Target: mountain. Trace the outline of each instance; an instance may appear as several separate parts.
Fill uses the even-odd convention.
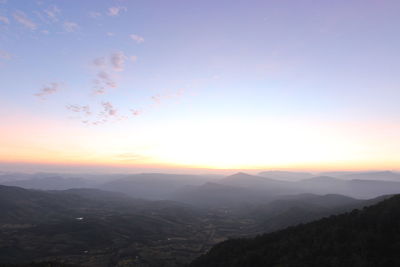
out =
[[[66,178],[59,176],[45,176],[43,177],[35,177],[30,179],[20,180],[14,180],[10,181],[2,182],[3,185],[11,186],[15,186],[30,189],[53,190],[63,190],[73,188],[81,188],[90,187],[95,184],[91,181],[80,178]]]
[[[81,215],[75,211],[72,211],[68,208],[72,205],[78,207],[80,207],[85,204],[80,197],[73,195],[68,195],[68,197],[61,197],[56,194],[33,190],[28,190],[17,187],[4,186],[0,185],[0,208],[2,212],[0,219],[0,224],[33,224],[46,221],[51,221],[57,219],[61,220],[67,218],[74,218]]]
[[[271,196],[262,191],[213,183],[185,187],[181,196],[185,203],[168,200],[151,200],[136,199],[118,192],[113,192],[87,188],[45,191],[6,186],[0,186],[0,209],[3,213],[0,217],[0,265],[7,263],[24,263],[32,261],[56,261],[87,266],[127,266],[131,265],[146,266],[181,266],[207,251],[215,244],[231,237],[250,237],[266,231],[270,231],[297,224],[366,205],[367,201],[363,201],[336,195],[319,196],[311,194]]]
[[[175,191],[189,185],[200,185],[210,180],[212,178],[195,175],[166,174],[157,173],[146,173],[142,174],[132,175],[126,178],[114,180],[103,184],[99,188],[104,190],[120,192],[136,198],[151,199],[155,200],[158,199],[167,199],[171,197]]]
[[[217,203],[227,202],[238,203],[256,203],[276,199],[282,196],[304,194],[308,193],[320,195],[334,194],[343,195],[355,198],[366,199],[374,198],[383,195],[390,195],[400,193],[400,182],[391,181],[363,180],[358,179],[348,180],[326,176],[322,176],[314,177],[297,181],[284,181],[243,173],[240,172],[217,180],[210,184],[201,186],[193,186],[178,190],[179,194],[175,194],[172,199],[179,200],[188,203]]]
[[[366,172],[356,173],[346,174],[339,177],[343,179],[347,179],[352,180],[350,179],[359,180],[379,180],[396,181],[400,181],[400,173],[396,173],[391,171],[382,171],[378,172]]]
[[[340,215],[336,215],[313,222],[288,228],[280,231],[258,236],[252,239],[234,239],[223,242],[215,246],[206,254],[193,261],[189,266],[195,267],[206,266],[228,266],[232,267],[245,266],[353,266],[383,266],[400,266],[400,255],[397,250],[400,243],[400,231],[398,226],[400,222],[400,196],[398,195],[372,206]]]
[[[391,181],[369,180],[362,180],[358,179],[348,180],[325,176],[321,176],[319,177],[315,177],[308,179],[302,180],[297,182],[297,188],[305,192],[320,194],[340,194],[363,199],[374,198],[382,195],[399,194],[400,192],[400,182]]]
[[[393,194],[400,194],[400,182],[390,181],[366,180],[351,180],[347,182],[348,186],[348,195],[356,197],[365,199],[375,197],[382,195]]]
[[[257,206],[252,212],[253,216],[261,225],[262,232],[269,232],[282,229],[290,226],[308,222],[328,216],[349,211],[356,208],[361,208],[377,203],[390,196],[384,196],[367,200],[356,199],[341,195],[331,194],[325,195],[301,194],[299,195],[287,196],[270,202],[264,205]]]
[[[306,179],[296,182],[299,189],[305,192],[319,194],[342,194],[346,195],[348,190],[348,186],[347,181],[337,178],[326,176],[320,176]],[[348,196],[353,196],[352,194]]]
[[[217,181],[217,182],[221,184],[251,189],[259,191],[263,191],[272,195],[287,194],[292,193],[296,193],[299,191],[295,187],[295,185],[291,182],[277,180],[259,176],[251,175],[241,172],[225,177]]]
[[[278,180],[295,181],[310,178],[314,177],[315,175],[311,173],[307,172],[301,172],[283,171],[264,171],[257,174],[260,176],[266,177]]]
[[[111,192],[107,192],[91,189],[75,189],[63,191],[49,191],[29,190],[16,187],[0,186],[0,208],[2,212],[0,219],[0,265],[7,264],[23,264],[33,261],[56,261],[87,266],[116,266],[121,263],[150,266],[160,266],[160,262],[164,262],[168,266],[180,266],[209,247],[209,241],[206,228],[209,223],[202,220],[204,214],[184,205],[168,201],[155,201],[137,200]],[[185,251],[180,250],[185,246]]]
[[[333,172],[326,172],[320,173],[320,175],[325,176],[329,176],[342,179],[350,180],[354,179],[361,180],[377,180],[396,181],[400,181],[400,174],[399,172],[389,171],[368,171],[364,172],[346,171],[335,171]]]
[[[244,205],[245,204],[251,204],[262,203],[270,200],[271,198],[262,191],[258,191],[247,188],[240,187],[223,184],[209,182],[202,185],[196,186],[188,186],[176,192],[172,199],[178,201],[196,206],[203,207],[213,208],[228,207],[232,208]]]
[[[356,173],[357,172],[351,171],[328,171],[326,172],[322,172],[317,175],[322,176],[326,176],[338,178],[341,177],[345,175]]]
[[[31,177],[31,175],[30,174],[18,173],[13,173],[1,172],[0,175],[0,183],[10,181],[19,180],[30,179]]]

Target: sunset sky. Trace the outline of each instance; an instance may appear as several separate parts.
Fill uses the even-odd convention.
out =
[[[330,170],[341,169],[362,170],[383,169],[400,170],[400,0],[339,0],[335,1],[297,0],[197,0],[124,0],[52,0],[0,0],[0,169],[20,170],[22,166],[65,166],[111,167],[134,170],[139,169],[291,169]]]

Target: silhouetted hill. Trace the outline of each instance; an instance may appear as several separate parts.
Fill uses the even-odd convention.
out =
[[[266,194],[262,191],[257,191],[247,188],[209,182],[199,186],[188,186],[176,192],[176,193],[172,199],[193,205],[203,207],[211,207],[215,208],[222,207],[236,207],[239,205],[248,203],[257,204],[272,200],[271,197]]]
[[[276,180],[264,177],[247,174],[240,172],[233,175],[228,176],[222,179],[218,180],[218,183],[226,185],[241,187],[255,190],[267,192],[273,195],[280,194],[286,194],[298,192],[294,186],[295,185],[291,182]]]
[[[294,181],[310,178],[311,178],[316,175],[311,174],[313,173],[306,172],[302,172],[284,171],[264,171],[257,174],[260,176],[267,177],[273,179],[279,180]]]
[[[0,217],[0,223],[20,223],[27,224],[58,219],[73,218],[79,213],[70,210],[70,206],[79,207],[86,204],[81,197],[74,195],[70,195],[63,197],[52,193],[34,190],[28,190],[17,187],[12,187],[0,185],[0,209],[2,213]]]
[[[93,185],[90,181],[80,178],[66,178],[59,176],[52,176],[48,177],[47,176],[43,177],[36,177],[24,180],[14,180],[10,181],[2,182],[3,185],[11,186],[15,186],[30,189],[53,190],[63,190],[73,188],[82,188],[89,187]]]
[[[257,221],[261,223],[264,232],[269,232],[281,229],[301,223],[305,223],[328,216],[349,211],[356,208],[359,208],[378,203],[389,196],[384,196],[367,200],[361,200],[348,197],[341,195],[336,195],[332,194],[326,195],[301,194],[301,195],[286,196],[266,204],[257,206],[252,212]]]
[[[331,177],[325,176],[321,176],[303,180],[296,182],[298,189],[308,193],[325,194],[340,194],[349,196],[357,198],[361,198],[365,199],[377,197],[381,195],[396,194],[400,194],[400,182],[392,181],[370,180],[358,180],[360,179],[347,180]]]
[[[136,198],[153,199],[168,199],[177,190],[188,185],[200,185],[210,180],[210,177],[204,177],[196,175],[163,174],[159,173],[146,173],[142,174],[132,175],[129,177],[108,182],[98,187],[101,189],[111,191],[121,192]]]
[[[52,262],[46,261],[44,262],[35,262],[23,264],[2,264],[1,267],[78,267],[81,265],[74,265],[56,262],[54,261]]]
[[[400,255],[398,251],[400,240],[400,196],[398,195],[372,206],[340,215],[333,216],[310,223],[263,235],[250,239],[236,239],[223,242],[213,247],[207,254],[200,257],[191,264],[192,267],[207,266],[207,267],[220,266],[240,267],[245,266],[361,266],[400,266]]]
[[[391,171],[381,171],[379,172],[368,172],[354,173],[341,175],[340,178],[346,179],[367,180],[379,180],[396,181],[400,181],[400,173],[396,173]]]

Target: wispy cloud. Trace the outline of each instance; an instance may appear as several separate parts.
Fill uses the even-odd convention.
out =
[[[135,41],[135,42],[139,44],[144,42],[145,41],[144,37],[140,36],[136,34],[131,34],[130,37],[131,39]]]
[[[137,60],[137,56],[130,56],[130,60],[133,62],[136,62]]]
[[[94,111],[93,111],[91,106],[87,105],[78,105],[74,104],[66,106],[66,109],[73,113],[77,115],[81,122],[87,125],[100,125],[108,122],[121,120],[126,118],[124,116],[120,116],[117,109],[111,102],[107,101],[103,101],[96,105]]]
[[[117,110],[113,105],[112,103],[107,101],[108,102],[102,102],[101,104],[103,108],[103,115],[107,117],[114,116],[118,115],[117,114]]]
[[[123,153],[121,154],[117,154],[116,156],[119,160],[126,161],[135,161],[146,160],[150,158],[147,156],[135,153]]]
[[[97,73],[96,78],[94,81],[94,89],[93,93],[96,94],[102,94],[106,93],[108,89],[116,88],[117,86],[117,84],[111,74],[104,70]]]
[[[2,50],[0,50],[0,59],[3,59],[8,60],[12,58],[12,55],[6,51]]]
[[[68,22],[64,22],[63,26],[65,31],[70,32],[74,32],[78,30],[79,29],[79,25],[77,23],[73,22],[72,22],[66,21]]]
[[[134,116],[138,116],[142,114],[144,112],[141,110],[132,109],[130,110],[132,115]]]
[[[86,116],[90,116],[92,113],[90,107],[87,105],[82,106],[80,105],[67,105],[66,108],[71,111],[76,113],[80,113]]]
[[[165,100],[171,99],[175,99],[181,97],[185,93],[185,89],[182,88],[171,92],[170,92],[159,94],[154,95],[151,97],[152,101],[156,103],[156,104],[160,104]]]
[[[0,22],[4,23],[5,24],[9,24],[10,23],[8,17],[4,16],[1,16],[0,14]]]
[[[45,86],[37,93],[33,95],[36,96],[44,100],[46,97],[55,93],[60,90],[60,84],[54,82],[47,85]]]
[[[28,18],[24,12],[17,10],[19,11],[14,12],[13,16],[16,21],[25,27],[26,27],[32,30],[36,30],[37,29],[37,25],[31,20]]]
[[[124,65],[126,57],[123,52],[116,52],[112,54],[110,58],[110,61],[114,71],[115,71],[119,72],[124,70]]]
[[[123,11],[127,11],[127,8],[126,7],[118,6],[114,6],[116,7],[112,7],[108,8],[108,10],[107,15],[112,16],[117,16]]]
[[[89,12],[89,17],[91,18],[95,18],[93,19],[98,18],[102,16],[102,13],[93,11],[91,12]]]
[[[125,67],[126,60],[129,59],[133,60],[132,58],[127,56],[121,51],[117,51],[106,57],[100,57],[93,60],[92,63],[97,70],[96,78],[94,80],[94,89],[93,93],[96,95],[106,93],[108,89],[117,88],[117,84],[115,76],[117,76],[117,73],[124,71]]]
[[[47,16],[49,18],[54,22],[57,22],[58,20],[58,15],[60,14],[61,10],[56,6],[50,6],[50,7],[46,9],[43,11]]]
[[[93,60],[93,65],[97,67],[105,67],[106,65],[106,59],[104,57],[100,57]]]

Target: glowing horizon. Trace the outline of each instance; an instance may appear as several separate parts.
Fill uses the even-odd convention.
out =
[[[400,74],[399,36],[395,34],[400,21],[398,14],[400,3],[396,1],[350,1],[343,3],[275,1],[232,2],[223,0],[183,3],[179,1],[148,1],[141,3],[130,1],[96,1],[96,5],[87,2],[78,4],[71,1],[15,1],[0,1],[0,170],[22,164],[105,167],[126,169],[205,170],[258,170],[271,169],[294,170],[400,170]]]

